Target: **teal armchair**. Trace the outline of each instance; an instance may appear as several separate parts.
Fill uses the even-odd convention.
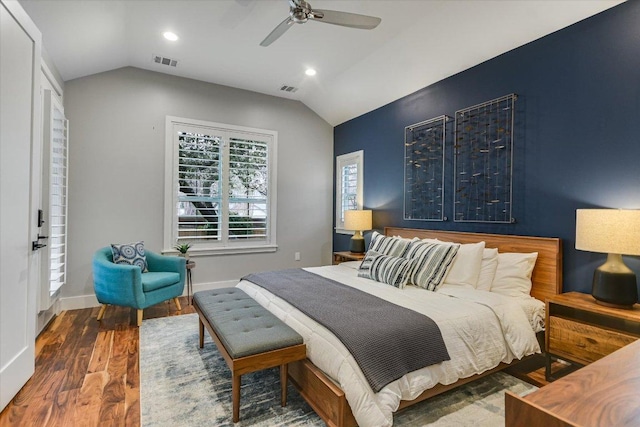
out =
[[[92,264],[93,268],[94,289],[98,301],[103,304],[96,320],[101,320],[104,316],[107,305],[125,306],[137,309],[137,324],[140,326],[144,309],[170,299],[174,299],[177,309],[182,310],[178,298],[184,290],[186,271],[186,261],[183,257],[163,256],[149,251],[145,251],[146,260],[148,265],[148,273],[142,273],[140,267],[114,263],[110,246],[98,250],[94,255]]]

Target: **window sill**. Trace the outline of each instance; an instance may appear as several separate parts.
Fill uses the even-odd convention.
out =
[[[245,246],[231,247],[207,248],[191,248],[188,253],[190,257],[225,255],[239,254],[262,253],[271,253],[277,251],[277,245],[261,245],[259,246]],[[165,249],[161,251],[163,255],[178,255],[177,251],[173,249]]]
[[[352,230],[346,230],[341,228],[337,228],[336,226],[335,231],[336,233],[340,234],[353,235],[354,233],[354,231]]]

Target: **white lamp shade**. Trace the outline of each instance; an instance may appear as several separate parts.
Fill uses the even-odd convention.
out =
[[[361,231],[368,230],[372,229],[372,210],[346,210],[345,213],[344,225],[344,229],[348,230]]]
[[[575,247],[579,250],[611,254],[634,255],[640,255],[640,210],[602,209],[577,209],[576,214],[576,240]]]

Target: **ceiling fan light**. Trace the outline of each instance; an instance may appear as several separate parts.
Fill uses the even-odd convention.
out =
[[[311,68],[307,68],[305,72],[306,75],[309,76],[314,76],[318,73],[317,72],[315,69]]]
[[[175,33],[166,31],[168,32],[166,32],[163,33],[164,38],[171,41],[177,41],[179,38]]]

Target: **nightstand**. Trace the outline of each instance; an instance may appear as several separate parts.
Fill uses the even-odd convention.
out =
[[[629,310],[607,307],[597,304],[591,295],[575,292],[569,292],[546,299],[546,332],[545,336],[546,358],[546,376],[548,381],[555,380],[551,375],[551,358],[558,358],[571,363],[583,366],[592,363],[633,342],[640,338],[640,305],[636,304],[633,308]]]
[[[361,261],[365,258],[365,253],[355,253],[348,251],[344,251],[340,252],[333,252],[333,265],[339,264],[343,262],[352,261]]]

